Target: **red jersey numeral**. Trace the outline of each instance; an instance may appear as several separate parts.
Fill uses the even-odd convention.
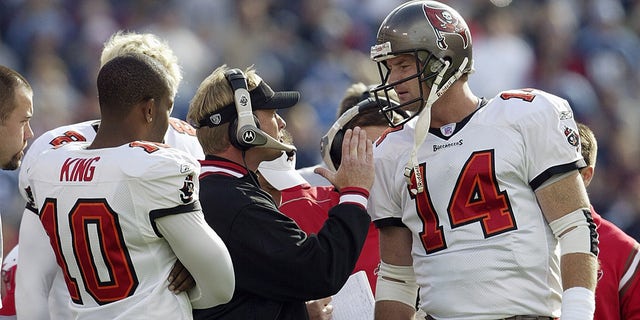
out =
[[[429,194],[427,185],[423,178],[423,184],[425,188],[424,192],[417,194],[415,198],[416,208],[418,215],[423,223],[423,228],[420,234],[421,241],[427,253],[432,253],[446,248],[447,246],[443,231],[443,227],[440,223],[439,218],[434,209]],[[420,164],[420,169],[423,177],[425,176],[425,164]],[[415,175],[412,175],[412,179],[415,179]]]
[[[117,215],[109,206],[104,199],[79,199],[68,215],[73,247],[73,260],[76,264],[83,280],[86,292],[90,294],[98,304],[103,305],[126,298],[134,293],[139,283],[127,248],[124,239]],[[72,277],[69,271],[66,257],[62,252],[62,246],[59,238],[58,217],[55,199],[47,199],[40,214],[42,223],[49,236],[58,263],[63,270],[66,282],[73,301],[78,304],[82,304],[76,279]],[[103,262],[98,266],[97,261]]]
[[[389,133],[401,130],[403,129],[404,125],[402,125],[400,126],[387,128],[375,142],[375,145],[378,146],[382,143],[382,141],[386,138]]]
[[[49,142],[52,146],[57,147],[65,143],[71,142],[82,141],[86,141],[86,138],[81,134],[75,131],[66,131],[62,135],[57,137],[53,139]]]
[[[506,191],[500,191],[495,174],[493,151],[488,150],[473,153],[466,163],[457,181],[448,209],[452,228],[454,228],[475,222],[480,222],[486,238],[511,230],[516,228],[515,221]]]
[[[175,129],[177,132],[187,134],[191,136],[195,136],[196,132],[195,128],[185,121],[175,118],[169,118],[169,123],[173,129]]]
[[[143,149],[148,153],[152,153],[158,151],[162,145],[163,144],[149,142],[145,141],[134,141],[129,144],[129,146],[133,148],[135,147],[139,147]]]
[[[517,229],[516,223],[507,192],[500,190],[495,176],[494,155],[493,151],[487,150],[473,153],[466,162],[458,178],[447,208],[448,218],[452,229],[473,223],[480,223],[485,239],[508,231]],[[425,179],[424,183],[425,191],[415,196],[416,208],[419,216],[423,223],[423,230],[419,233],[422,243],[427,253],[431,253],[447,248],[445,236],[437,214],[434,210]],[[425,178],[425,166],[421,163],[420,168]]]
[[[533,89],[521,89],[519,90],[513,90],[505,91],[500,94],[500,98],[504,100],[508,100],[513,98],[517,98],[527,102],[532,102],[536,96],[533,92],[532,94]]]
[[[45,230],[49,237],[51,247],[52,247],[56,257],[57,264],[61,267],[67,287],[73,302],[77,304],[83,304],[79,291],[77,280],[70,275],[67,262],[64,258],[58,231],[57,208],[57,203],[55,199],[48,198],[45,201],[40,212],[40,220]]]

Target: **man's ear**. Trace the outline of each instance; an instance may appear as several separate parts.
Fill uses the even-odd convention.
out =
[[[155,115],[155,99],[151,98],[146,100],[141,103],[144,117],[147,123],[151,123],[152,122]]]
[[[582,177],[585,187],[587,187],[590,183],[594,175],[595,168],[594,167],[590,165],[580,170],[580,173]]]

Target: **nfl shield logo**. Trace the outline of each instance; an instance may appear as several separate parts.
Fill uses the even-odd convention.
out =
[[[444,126],[440,128],[441,132],[443,135],[448,137],[452,135],[455,129],[455,123],[453,123]]]

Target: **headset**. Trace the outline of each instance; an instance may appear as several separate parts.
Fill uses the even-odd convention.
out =
[[[366,112],[375,110],[381,113],[379,104],[375,97],[370,97],[367,90],[363,95],[364,99],[357,104],[346,111],[340,116],[325,135],[321,138],[320,149],[322,158],[329,169],[335,172],[340,165],[342,152],[342,145],[345,131],[344,127],[357,116]],[[378,101],[389,106],[399,106],[398,102],[380,97]],[[409,117],[404,111],[399,109],[398,111],[389,111],[392,112],[397,112],[403,117]]]
[[[283,143],[270,136],[259,128],[259,122],[253,111],[251,100],[251,95],[248,89],[247,80],[245,75],[240,69],[234,68],[225,72],[225,77],[230,85],[234,95],[234,104],[235,108],[230,108],[224,107],[206,117],[198,123],[198,127],[206,126],[211,127],[215,127],[230,121],[229,130],[229,139],[231,144],[240,150],[245,151],[253,147],[270,148],[285,151],[290,157],[294,154],[296,150],[295,146]]]

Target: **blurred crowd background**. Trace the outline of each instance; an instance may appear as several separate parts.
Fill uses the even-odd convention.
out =
[[[348,86],[357,81],[374,84],[379,82],[377,66],[368,58],[380,21],[402,0],[42,0],[1,0],[0,5],[0,64],[9,66],[24,74],[34,87],[35,116],[31,124],[36,136],[57,126],[97,118],[99,114],[95,82],[103,43],[117,30],[152,32],[167,40],[179,59],[185,76],[176,99],[174,116],[184,119],[191,98],[201,80],[221,64],[243,68],[253,65],[274,90],[299,90],[302,95],[301,105],[282,113],[299,149],[297,167],[320,163],[319,140],[335,119],[338,104]],[[562,96],[571,103],[577,120],[589,125],[595,133],[600,145],[595,178],[588,192],[597,211],[636,238],[640,239],[640,67],[640,0],[453,0],[444,2],[459,10],[471,28],[476,71],[470,78],[471,89],[478,95],[491,98],[501,90],[534,87]],[[0,199],[6,251],[15,244],[24,202],[17,191],[17,172],[0,171]]]

